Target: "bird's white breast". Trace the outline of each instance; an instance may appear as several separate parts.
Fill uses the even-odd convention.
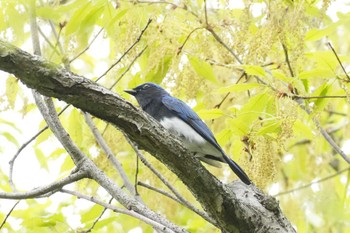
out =
[[[184,146],[188,148],[191,151],[201,153],[197,156],[202,156],[206,154],[209,154],[215,156],[220,156],[220,152],[213,146],[209,143],[200,135],[189,125],[182,120],[177,117],[173,117],[171,118],[164,118],[159,122],[163,125],[162,126],[169,130],[171,133],[175,134],[180,137],[183,141],[185,145]]]
[[[192,143],[198,144],[202,144],[206,142],[204,138],[197,133],[193,128],[186,123],[180,119],[176,117],[171,117],[173,118],[163,118],[160,122],[163,126],[164,127],[173,133],[183,138]]]

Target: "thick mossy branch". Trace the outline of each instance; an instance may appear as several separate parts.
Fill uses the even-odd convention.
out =
[[[0,69],[14,75],[30,88],[34,89],[43,95],[57,98],[70,104],[97,117],[113,124],[125,133],[141,148],[149,152],[162,162],[178,176],[191,191],[211,217],[216,221],[218,226],[225,232],[295,232],[286,218],[284,218],[278,206],[271,208],[266,208],[260,197],[254,189],[236,182],[231,184],[231,188],[226,187],[213,176],[189,153],[183,148],[179,142],[154,120],[115,93],[85,78],[67,71],[59,66],[25,52],[5,42],[0,41]]]

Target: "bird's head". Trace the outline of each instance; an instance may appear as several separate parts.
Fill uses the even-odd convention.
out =
[[[127,93],[134,96],[137,100],[139,104],[143,107],[153,100],[153,99],[158,98],[165,95],[168,95],[168,93],[161,87],[153,83],[148,82],[140,85],[130,90],[123,90]]]

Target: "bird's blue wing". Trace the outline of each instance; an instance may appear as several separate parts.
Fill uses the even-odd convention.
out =
[[[162,103],[171,111],[178,115],[181,119],[193,128],[196,132],[213,145],[220,151],[222,150],[220,146],[218,144],[213,134],[207,126],[191,108],[186,104],[182,101],[178,99],[171,96],[164,96],[162,99]]]
[[[224,160],[242,181],[248,185],[252,183],[249,178],[242,168],[236,163],[226,155],[220,146],[217,142],[213,134],[207,126],[191,108],[186,104],[180,100],[171,96],[164,96],[162,99],[162,103],[171,111],[174,113],[185,122],[189,125],[200,135],[218,149],[222,154]]]

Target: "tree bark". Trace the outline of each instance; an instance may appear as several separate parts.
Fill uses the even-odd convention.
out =
[[[53,63],[47,61],[40,57],[32,55],[19,49],[4,41],[0,41],[0,69],[14,75],[27,86],[46,96],[57,98],[112,124],[121,130],[142,149],[146,150],[163,163],[182,180],[200,203],[205,211],[217,222],[217,226],[224,232],[295,232],[289,221],[283,215],[275,199],[265,195],[253,185],[247,186],[240,181],[236,181],[228,185],[224,185],[212,175],[180,144],[179,140],[171,135],[156,121],[140,110],[114,93],[90,80],[70,72]]]

